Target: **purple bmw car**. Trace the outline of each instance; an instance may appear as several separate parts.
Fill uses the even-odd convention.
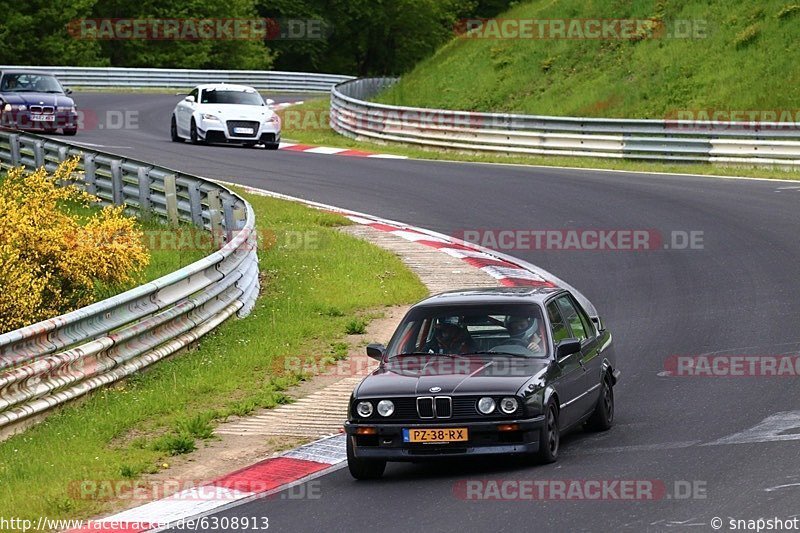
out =
[[[74,101],[68,95],[71,91],[63,88],[55,76],[45,73],[20,70],[5,70],[0,73],[0,127],[53,133],[61,129],[65,135],[76,135],[78,128],[78,115]]]

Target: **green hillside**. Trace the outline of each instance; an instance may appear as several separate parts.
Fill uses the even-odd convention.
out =
[[[465,110],[504,111],[555,115],[656,118],[684,109],[765,110],[800,110],[800,5],[782,0],[538,0],[520,4],[498,17],[504,19],[655,19],[663,23],[664,36],[626,40],[568,39],[502,39],[457,37],[403,78],[401,82],[378,98],[386,103]],[[667,37],[679,33],[695,34],[693,38]]]

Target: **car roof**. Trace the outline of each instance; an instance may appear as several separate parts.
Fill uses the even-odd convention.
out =
[[[223,83],[214,83],[212,84],[205,84],[199,85],[195,88],[202,90],[221,89],[236,91],[253,91],[258,92],[255,88],[248,86],[235,84]]]
[[[453,290],[433,295],[418,303],[413,307],[448,305],[460,305],[526,303],[542,303],[554,294],[567,291],[560,287],[482,287],[480,288],[469,288]]]

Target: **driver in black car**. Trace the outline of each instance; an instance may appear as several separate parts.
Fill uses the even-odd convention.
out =
[[[450,323],[443,322],[435,325],[434,337],[426,347],[431,353],[462,354],[467,354],[475,351],[475,345],[473,340],[467,331],[458,325]]]
[[[514,339],[519,341],[533,352],[544,352],[543,338],[539,331],[539,321],[529,316],[519,315],[512,315],[507,318],[505,326],[509,333],[510,339]]]

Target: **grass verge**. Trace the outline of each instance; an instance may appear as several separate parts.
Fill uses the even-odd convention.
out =
[[[334,229],[347,219],[286,201],[244,194],[256,210],[258,228],[264,236],[259,250],[263,290],[250,318],[229,321],[202,339],[197,348],[156,365],[152,369],[57,410],[41,424],[0,444],[0,515],[36,520],[40,515],[55,518],[84,517],[99,514],[110,507],[102,498],[83,496],[83,484],[130,480],[159,470],[171,455],[189,453],[210,437],[214,422],[231,414],[240,415],[288,401],[282,391],[303,377],[285,370],[284,358],[291,355],[311,358],[340,357],[340,340],[350,323],[366,309],[414,301],[427,293],[423,285],[394,255]]]
[[[417,159],[484,163],[550,166],[660,173],[755,177],[759,178],[800,180],[800,171],[783,168],[774,168],[746,165],[686,164],[673,164],[594,158],[523,155],[485,154],[428,149],[402,144],[391,144],[354,140],[340,135],[330,128],[327,121],[329,114],[329,100],[315,99],[301,105],[290,107],[279,112],[284,118],[282,135],[286,141],[345,148],[356,149],[406,156]]]
[[[505,20],[563,21],[571,29],[566,35],[546,25],[540,38],[514,38],[514,29],[498,33],[498,26],[486,25],[487,32],[454,38],[429,58],[419,63],[401,82],[378,98],[385,103],[446,109],[507,112],[548,115],[662,119],[680,110],[784,110],[796,117],[800,71],[795,60],[800,49],[800,10],[793,0],[682,0],[678,2],[662,0],[639,0],[632,2],[569,0],[535,0],[520,2],[497,18]],[[618,19],[659,22],[659,29],[648,32],[639,24],[634,34],[615,39],[612,31],[599,38],[581,30],[587,26],[571,23],[576,20]],[[538,37],[538,29],[529,33]]]

